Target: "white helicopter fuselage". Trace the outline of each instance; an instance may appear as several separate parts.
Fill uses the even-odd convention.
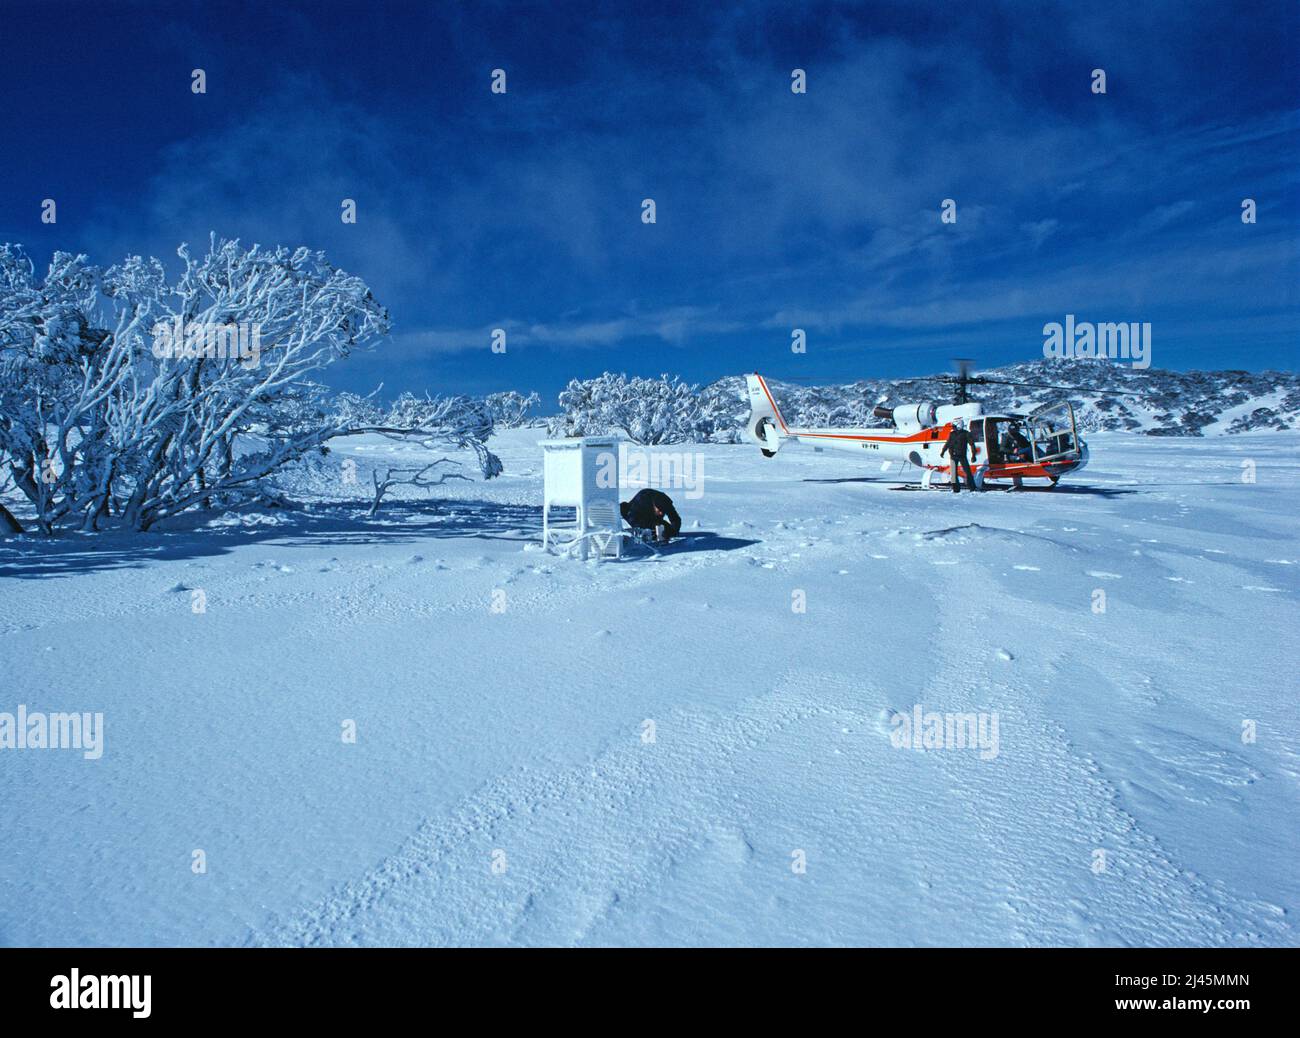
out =
[[[1082,468],[1088,460],[1087,447],[1077,437],[1072,410],[1065,404],[1068,415],[1068,448],[1040,456],[1037,443],[1025,458],[988,457],[988,446],[984,441],[984,418],[992,423],[1012,420],[1007,416],[986,416],[979,401],[956,404],[921,403],[900,405],[878,412],[893,419],[894,428],[843,428],[791,427],[784,421],[766,381],[757,373],[746,376],[751,411],[746,427],[747,435],[770,458],[786,443],[799,443],[823,450],[847,451],[891,462],[910,464],[931,473],[950,471],[949,459],[943,447],[958,418],[974,432],[970,462],[980,470],[980,478],[1001,479],[1046,478],[1055,483],[1064,473]],[[1066,429],[1052,430],[1064,438]]]

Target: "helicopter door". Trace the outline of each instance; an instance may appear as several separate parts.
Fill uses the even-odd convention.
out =
[[[971,458],[973,464],[980,464],[987,460],[986,456],[987,452],[985,448],[985,421],[982,417],[968,421],[971,440]]]
[[[1069,401],[1063,401],[1036,413],[1027,419],[1034,460],[1039,463],[1058,461],[1079,456],[1078,435],[1073,409]]]
[[[987,456],[987,463],[997,465],[1004,464],[1009,460],[1006,454],[1006,445],[1003,438],[1007,427],[1007,420],[989,417],[984,419]]]

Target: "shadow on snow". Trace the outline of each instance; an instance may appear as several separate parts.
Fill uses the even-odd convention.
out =
[[[37,579],[124,568],[140,568],[158,561],[192,560],[226,555],[239,546],[255,543],[324,549],[341,546],[415,543],[439,538],[514,541],[521,544],[541,541],[542,506],[475,500],[443,500],[434,504],[398,501],[387,503],[375,517],[367,516],[368,503],[343,502],[226,513],[232,525],[207,525],[223,517],[200,513],[180,518],[147,533],[108,531],[92,534],[66,532],[48,539],[33,535],[10,538],[0,546],[0,578]],[[704,532],[684,533],[670,553],[732,550],[758,543]]]

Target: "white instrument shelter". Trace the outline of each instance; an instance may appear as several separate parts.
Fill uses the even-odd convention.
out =
[[[544,495],[543,508],[543,546],[545,550],[575,551],[584,560],[593,549],[596,558],[620,557],[624,534],[619,505],[619,436],[590,436],[540,441],[543,452]],[[574,522],[552,523],[550,514],[553,507],[572,508],[576,512]]]

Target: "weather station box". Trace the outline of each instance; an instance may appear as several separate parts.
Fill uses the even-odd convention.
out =
[[[616,436],[590,436],[539,441],[544,454],[543,471],[546,503],[574,508],[603,496],[618,502],[618,462],[620,439]]]
[[[547,550],[576,548],[580,557],[586,558],[590,549],[597,548],[597,557],[619,553],[622,526],[619,511],[619,458],[620,438],[616,436],[590,436],[539,441],[543,454],[544,497],[543,506],[543,545]],[[551,508],[574,509],[573,522],[551,522]]]

